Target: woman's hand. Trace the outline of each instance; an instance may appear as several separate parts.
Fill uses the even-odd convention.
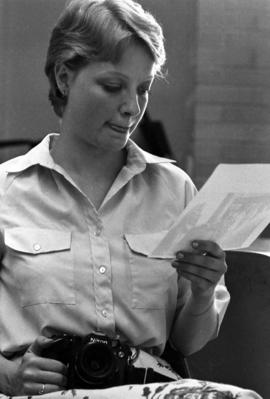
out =
[[[202,296],[212,297],[214,290],[220,279],[226,271],[227,268],[224,251],[219,246],[219,245],[211,241],[203,240],[196,240],[191,243],[192,251],[180,251],[176,253],[176,258],[172,263],[173,267],[175,267],[180,274],[191,282],[191,288],[193,297],[204,297]]]
[[[24,355],[15,375],[14,388],[15,392],[12,395],[35,395],[53,392],[63,390],[67,387],[67,370],[66,366],[57,360],[44,358],[40,356],[42,349],[47,347],[51,344],[52,340],[43,336],[39,336],[29,348]]]

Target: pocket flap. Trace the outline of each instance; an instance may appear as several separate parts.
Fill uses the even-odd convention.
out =
[[[138,253],[145,255],[152,258],[151,254],[154,249],[167,233],[169,231],[165,230],[162,230],[162,231],[150,233],[143,233],[135,234],[129,233],[125,234],[125,238],[131,250]],[[168,254],[164,253],[161,257],[160,255],[159,258],[166,258],[164,259],[171,258]],[[156,256],[153,257],[157,258]]]
[[[18,227],[12,228],[5,229],[4,234],[5,245],[17,251],[34,254],[65,250],[69,249],[71,244],[71,232],[67,231],[63,231],[51,229],[41,229],[31,228]]]

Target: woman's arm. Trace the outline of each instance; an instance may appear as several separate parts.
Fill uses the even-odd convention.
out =
[[[184,305],[176,316],[173,329],[171,335],[172,344],[185,355],[189,355],[199,350],[211,339],[217,335],[220,323],[220,314],[224,313],[229,301],[229,295],[225,287],[219,286],[219,283],[227,269],[225,258],[225,254],[218,245],[210,241],[198,241],[192,245],[193,247],[193,252],[178,252],[176,258],[172,264],[177,270],[181,277],[188,280],[189,288]]]
[[[207,298],[193,298],[192,293],[174,322],[174,327],[171,336],[172,342],[175,348],[179,350],[183,355],[187,356],[201,349],[210,339],[215,337],[217,333],[219,325],[219,315],[215,306],[213,297]]]

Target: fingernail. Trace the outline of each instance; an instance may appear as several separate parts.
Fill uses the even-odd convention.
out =
[[[176,257],[179,259],[184,258],[184,254],[181,252],[177,252]]]

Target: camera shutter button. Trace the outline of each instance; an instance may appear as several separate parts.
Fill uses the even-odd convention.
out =
[[[118,354],[119,359],[120,358],[124,358],[125,357],[125,353],[123,351],[119,351]]]

